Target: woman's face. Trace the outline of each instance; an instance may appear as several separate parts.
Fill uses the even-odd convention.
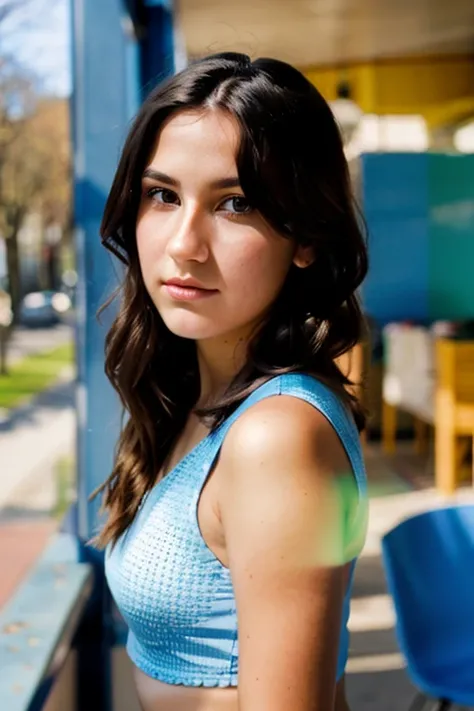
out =
[[[143,175],[142,195],[137,224],[137,243],[140,265],[146,289],[167,327],[176,335],[198,341],[224,336],[232,340],[245,338],[261,319],[280,291],[293,260],[297,261],[296,249],[293,243],[277,234],[248,203],[239,184],[236,157],[240,138],[237,123],[220,110],[210,110],[205,112],[183,112],[168,121],[161,132]]]

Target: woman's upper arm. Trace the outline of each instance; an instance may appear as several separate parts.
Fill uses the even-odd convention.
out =
[[[343,447],[334,431],[323,415],[302,400],[280,396],[257,404],[237,421],[228,435],[223,452],[224,482],[220,496],[220,507],[228,557],[236,599],[239,641],[239,710],[244,711],[311,711],[329,711],[333,705],[342,607],[347,581],[348,567],[344,558],[344,532],[346,514],[338,488],[344,477],[353,477]]]

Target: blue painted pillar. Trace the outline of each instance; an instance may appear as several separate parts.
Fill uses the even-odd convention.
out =
[[[133,34],[133,24],[125,12],[121,0],[73,0],[74,76],[73,117],[75,190],[75,219],[79,282],[77,332],[78,374],[78,534],[85,541],[96,531],[99,501],[88,503],[89,494],[111,473],[114,448],[119,429],[120,409],[117,399],[104,375],[104,337],[113,315],[111,309],[104,313],[101,326],[96,317],[98,309],[114,289],[116,281],[112,259],[101,245],[99,231],[104,205],[131,116],[138,107],[139,69],[138,46]]]
[[[88,502],[89,496],[111,471],[114,448],[119,431],[120,405],[104,375],[104,337],[113,315],[113,309],[108,309],[101,318],[102,325],[97,322],[96,312],[116,285],[115,270],[119,267],[100,244],[99,229],[104,205],[129,123],[143,96],[145,83],[149,88],[174,70],[172,8],[167,0],[144,0],[127,3],[136,7],[143,37],[138,44],[134,31],[134,18],[128,13],[122,0],[73,0],[73,61],[74,81],[73,114],[75,193],[75,218],[79,281],[77,334],[78,370],[78,534],[85,541],[97,530],[99,501]]]
[[[145,31],[142,40],[142,67],[141,78],[144,97],[161,81],[175,71],[175,45],[174,41],[172,5],[171,0],[143,0],[143,7],[142,14]]]
[[[102,326],[98,322],[96,316],[98,309],[115,287],[116,280],[111,259],[100,243],[99,228],[105,202],[129,120],[137,108],[139,95],[138,46],[133,33],[133,25],[120,0],[72,0],[73,72],[72,114],[74,151],[75,211],[78,280],[77,349],[78,377],[77,413],[78,417],[77,466],[78,505],[77,522],[81,558],[93,563],[95,571],[95,587],[76,641],[78,649],[77,707],[93,711],[112,711],[111,670],[111,641],[112,631],[110,603],[103,572],[102,556],[83,544],[97,531],[99,499],[90,504],[89,495],[111,472],[114,448],[119,430],[120,410],[118,399],[104,376],[104,337],[113,315],[110,310],[104,314]]]
[[[77,532],[83,544],[97,531],[100,500],[89,502],[90,494],[110,475],[121,418],[121,406],[104,373],[104,338],[114,316],[114,309],[110,308],[97,320],[97,311],[117,285],[120,267],[100,243],[99,228],[106,199],[129,124],[143,97],[143,82],[162,78],[173,69],[173,39],[171,8],[168,3],[148,3],[142,0],[71,0],[72,5],[73,71],[72,121],[74,150],[75,210],[78,280],[77,352],[78,372],[77,412],[78,416],[77,472],[78,480]],[[81,545],[81,556],[96,565],[95,591],[78,640],[79,654],[79,708],[89,711],[109,711],[111,707],[110,666],[110,648],[112,629],[109,598],[103,576],[102,556],[89,547]],[[135,30],[138,20],[142,26],[143,39],[138,43]]]

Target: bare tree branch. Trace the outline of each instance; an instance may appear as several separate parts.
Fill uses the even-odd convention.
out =
[[[33,31],[52,13],[60,0],[0,0],[0,41],[3,37],[10,36],[14,33],[18,34]]]
[[[32,0],[0,0],[0,26],[4,25],[6,20],[14,18],[14,16],[28,8],[28,6],[32,4]]]

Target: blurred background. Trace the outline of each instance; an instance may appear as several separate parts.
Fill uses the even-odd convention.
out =
[[[459,510],[474,503],[473,479],[474,397],[474,9],[473,0],[238,0],[0,0],[0,568],[0,707],[10,711],[137,710],[123,644],[126,630],[109,601],[103,582],[101,558],[85,545],[98,525],[98,502],[90,503],[87,497],[109,474],[120,421],[120,408],[103,375],[103,342],[113,309],[98,321],[95,314],[120,279],[120,268],[101,247],[98,232],[101,214],[124,137],[140,103],[155,83],[198,57],[219,51],[237,51],[287,60],[303,71],[330,103],[343,135],[356,198],[364,214],[368,230],[370,270],[360,294],[369,325],[366,338],[343,361],[369,411],[369,427],[363,435],[371,499],[369,538],[357,570],[351,619],[352,643],[347,682],[352,711],[407,710],[417,690],[437,698],[441,688],[457,703],[474,706],[474,631],[462,659],[471,666],[463,688],[440,686],[440,661],[435,684],[411,668],[416,651],[407,641],[404,615],[385,548],[386,535],[404,519],[451,507]],[[456,609],[465,630],[474,616],[474,583],[464,603],[439,599],[440,609]],[[448,648],[429,618],[430,654]],[[440,571],[423,571],[426,594],[439,588]],[[460,567],[474,572],[474,542],[469,561]],[[402,548],[402,558],[408,566],[410,551]]]

